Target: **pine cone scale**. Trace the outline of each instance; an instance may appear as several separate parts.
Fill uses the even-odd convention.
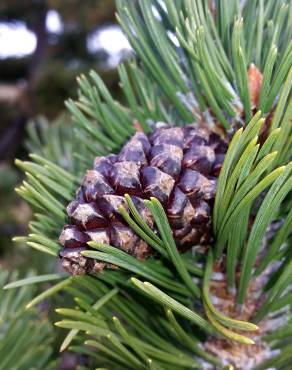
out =
[[[72,273],[85,273],[103,269],[101,264],[85,263],[83,256],[78,267],[78,254],[81,250],[88,249],[87,242],[91,240],[111,245],[141,259],[153,254],[152,248],[133,232],[125,222],[119,212],[120,205],[128,209],[124,196],[127,193],[131,195],[137,210],[150,227],[154,227],[152,216],[142,201],[151,197],[156,197],[163,205],[170,223],[177,246],[182,251],[196,244],[207,244],[211,239],[211,208],[216,188],[216,179],[221,167],[223,154],[217,154],[225,144],[218,135],[213,135],[204,129],[199,129],[192,125],[184,127],[174,127],[164,126],[156,129],[148,138],[144,133],[138,132],[132,138],[122,149],[119,155],[110,155],[106,157],[96,157],[92,170],[87,171],[75,200],[68,205],[67,211],[71,224],[64,227],[60,237],[60,242],[64,248],[60,253],[65,269]]]

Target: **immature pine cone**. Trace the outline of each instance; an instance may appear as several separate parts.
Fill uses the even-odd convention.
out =
[[[64,226],[59,239],[63,247],[60,254],[64,268],[73,274],[80,274],[101,271],[106,264],[81,256],[80,252],[89,248],[87,242],[91,240],[112,245],[139,259],[143,259],[153,253],[152,248],[136,235],[119,214],[118,208],[121,204],[127,209],[124,194],[128,193],[142,217],[155,231],[151,214],[144,205],[143,200],[155,196],[163,205],[172,229],[174,238],[180,251],[184,251],[191,246],[199,244],[203,245],[209,243],[212,237],[211,230],[211,210],[215,196],[216,182],[224,157],[227,145],[218,135],[192,125],[184,127],[175,127],[163,126],[156,129],[148,138],[144,133],[138,132],[132,138],[123,148],[119,154],[95,158],[93,170],[88,170],[74,200],[68,205],[67,211],[71,224]]]

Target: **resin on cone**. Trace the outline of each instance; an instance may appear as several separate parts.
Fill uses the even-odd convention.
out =
[[[112,245],[139,259],[143,259],[152,254],[152,248],[137,235],[133,231],[120,215],[118,208],[122,205],[127,209],[124,195],[129,194],[141,216],[155,232],[155,227],[151,214],[142,201],[151,197],[156,197],[163,205],[173,232],[173,236],[180,251],[184,251],[194,245],[206,245],[212,240],[211,214],[215,195],[217,178],[227,149],[227,144],[216,134],[190,124],[185,127],[172,127],[165,125],[161,125],[148,136],[138,131],[122,149],[120,154],[103,157],[96,157],[93,169],[87,172],[76,195],[76,199],[71,202],[67,208],[70,224],[65,226],[62,231],[59,240],[63,247],[60,254],[64,268],[72,274],[81,274],[102,271],[105,264],[82,256],[80,252],[89,248],[87,242],[91,240],[98,242]]]

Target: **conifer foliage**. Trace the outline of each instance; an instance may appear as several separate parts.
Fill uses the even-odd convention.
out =
[[[4,270],[0,272],[0,355],[1,360],[0,365],[0,369],[12,369],[25,370],[29,369],[44,370],[51,370],[55,369],[59,360],[52,360],[53,347],[52,343],[54,339],[53,327],[45,317],[45,308],[44,306],[42,315],[39,309],[26,309],[26,303],[34,296],[36,289],[32,285],[28,285],[29,282],[33,282],[34,277],[31,271],[25,279],[26,284],[22,284],[23,280],[19,280],[18,283],[11,283],[11,280],[16,280],[18,277],[17,271],[9,276],[8,272]],[[4,286],[9,288],[22,286],[19,290],[3,291]]]
[[[86,171],[92,168],[94,158],[116,155],[137,130],[151,136],[160,122],[186,130],[190,126],[216,133],[228,146],[216,185],[215,199],[211,205],[212,238],[203,246],[197,240],[187,253],[180,253],[177,238],[164,206],[156,195],[142,196],[144,206],[153,221],[153,227],[147,223],[129,191],[122,193],[123,203],[118,209],[119,216],[131,231],[153,250],[153,255],[143,260],[109,242],[100,242],[92,237],[85,248],[78,251],[80,256],[111,267],[82,276],[67,276],[30,301],[30,307],[52,295],[62,292],[62,307],[56,309],[61,318],[55,325],[68,330],[60,350],[81,353],[87,356],[92,368],[125,370],[130,369],[176,370],[181,369],[289,369],[292,365],[292,317],[291,313],[292,255],[292,201],[291,124],[292,110],[291,95],[292,73],[292,4],[281,0],[222,0],[218,1],[190,0],[117,0],[118,18],[135,52],[135,60],[119,67],[121,87],[126,103],[122,105],[113,99],[100,77],[93,71],[78,78],[79,96],[77,101],[68,100],[66,104],[72,116],[72,126],[62,122],[49,128],[44,124],[39,132],[32,127],[30,131],[31,161],[16,162],[26,173],[27,177],[17,192],[30,203],[35,212],[26,241],[27,245],[50,255],[58,261],[61,246],[58,239],[62,229],[69,222],[66,207],[75,197]],[[43,281],[40,276],[33,281]]]

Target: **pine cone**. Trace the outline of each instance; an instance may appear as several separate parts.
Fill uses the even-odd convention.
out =
[[[124,194],[129,194],[140,214],[150,227],[154,228],[152,216],[142,201],[154,196],[162,203],[173,231],[173,236],[181,252],[194,245],[203,245],[208,243],[212,240],[211,225],[211,210],[215,196],[216,182],[228,145],[216,134],[192,125],[184,127],[170,127],[166,125],[155,129],[153,133],[148,137],[142,132],[137,132],[128,143],[124,146],[119,155],[110,155],[106,157],[97,157],[94,162],[94,169],[88,171],[84,178],[81,186],[77,192],[76,199],[68,205],[67,211],[71,224],[64,227],[59,239],[63,247],[60,254],[64,268],[74,274],[80,274],[101,271],[106,264],[81,256],[80,252],[89,248],[87,242],[91,240],[112,245],[139,259],[143,259],[152,254],[152,248],[133,232],[120,215],[118,208],[121,204],[127,209]]]

